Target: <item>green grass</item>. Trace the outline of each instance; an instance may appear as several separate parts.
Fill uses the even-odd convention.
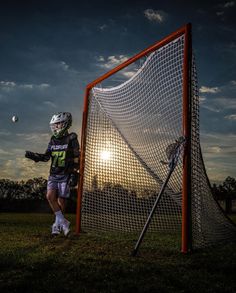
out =
[[[235,272],[236,268],[236,244],[229,244],[219,247],[204,250],[185,255],[180,253],[178,236],[158,235],[146,235],[137,257],[131,257],[130,254],[137,239],[137,235],[126,234],[122,235],[114,233],[106,234],[83,233],[78,237],[72,233],[67,239],[62,236],[54,238],[50,236],[50,226],[53,220],[52,215],[44,214],[0,214],[0,292],[80,292],[174,292],[220,292],[236,292]],[[68,215],[73,224],[75,220],[74,215]]]

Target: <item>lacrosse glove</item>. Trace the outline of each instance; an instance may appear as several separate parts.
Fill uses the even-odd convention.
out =
[[[77,172],[73,172],[70,176],[69,183],[70,188],[74,188],[76,187],[78,183],[79,175]]]
[[[26,151],[25,153],[25,157],[32,160],[36,162],[39,162],[40,160],[39,156],[37,154],[30,151]]]

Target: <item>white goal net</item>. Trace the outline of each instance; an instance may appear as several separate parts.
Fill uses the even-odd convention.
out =
[[[158,193],[168,173],[168,164],[162,163],[168,161],[165,149],[183,135],[183,74],[185,35],[182,35],[153,51],[138,61],[140,65],[131,78],[115,86],[105,86],[101,83],[97,84],[89,90],[88,103],[88,112],[85,131],[84,156],[84,163],[81,222],[83,230],[116,231],[141,231]],[[195,63],[192,57],[191,69],[190,102],[189,109],[191,116],[191,172],[189,179],[191,183],[191,188],[189,196],[192,246],[196,248],[206,246],[215,242],[234,237],[236,229],[233,223],[227,219],[213,197],[210,188],[201,154],[199,135],[199,99]],[[183,156],[181,155],[179,162],[170,179],[163,195],[160,200],[149,228],[149,232],[164,231],[181,231],[182,215]],[[121,79],[124,70],[114,74]]]

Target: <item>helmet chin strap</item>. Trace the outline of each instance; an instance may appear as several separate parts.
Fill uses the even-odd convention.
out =
[[[59,138],[64,136],[68,134],[68,129],[63,130],[59,131],[59,133],[56,132],[52,134],[57,138]]]

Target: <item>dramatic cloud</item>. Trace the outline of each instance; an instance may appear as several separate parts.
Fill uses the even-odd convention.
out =
[[[7,178],[13,180],[28,180],[29,178],[42,177],[46,179],[48,178],[49,163],[36,163],[30,160],[23,157],[16,157],[14,160],[10,159],[5,161],[2,165],[3,171],[2,169],[1,175],[3,178]]]
[[[167,16],[168,15],[164,12],[160,10],[146,9],[144,12],[145,17],[149,20],[153,22],[162,23],[166,20]]]

